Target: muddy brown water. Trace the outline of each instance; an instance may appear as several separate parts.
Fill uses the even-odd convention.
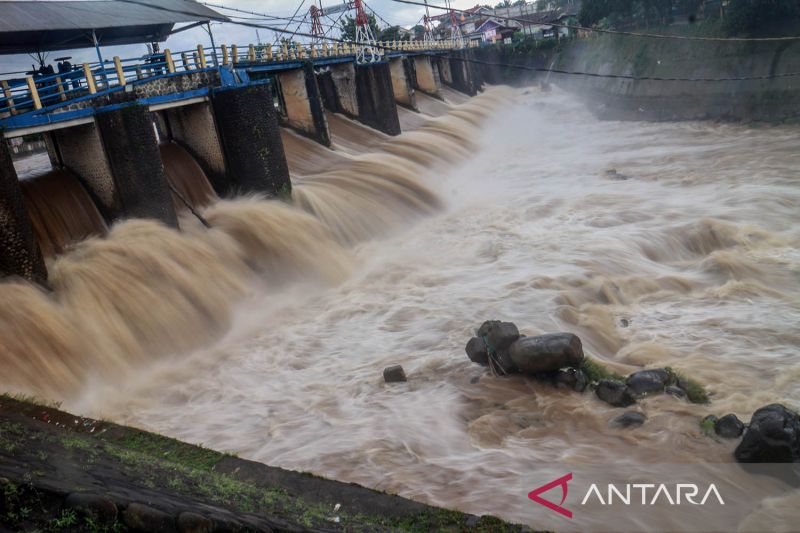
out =
[[[754,482],[730,466],[735,442],[713,440],[701,433],[697,421],[708,413],[735,413],[746,420],[757,407],[776,401],[800,408],[800,188],[797,126],[749,126],[706,123],[653,124],[597,121],[567,94],[495,89],[460,105],[421,97],[426,124],[395,139],[371,139],[371,153],[350,151],[365,130],[336,116],[334,150],[309,153],[308,140],[286,133],[286,150],[294,178],[294,206],[252,198],[214,203],[204,211],[214,228],[209,232],[187,220],[182,234],[142,220],[115,225],[107,238],[86,241],[50,265],[55,294],[46,295],[29,286],[8,283],[0,287],[3,386],[64,398],[67,407],[139,426],[274,465],[350,481],[432,503],[563,530],[598,528],[590,516],[556,524],[526,503],[526,492],[557,475],[562,466],[688,464],[740,488]],[[548,389],[521,378],[493,379],[467,360],[462,349],[474,329],[486,318],[512,319],[527,335],[562,330],[578,333],[588,354],[622,371],[668,365],[704,383],[712,395],[711,406],[693,405],[664,396],[647,399],[636,408],[648,414],[647,424],[633,431],[611,430],[607,421],[619,412],[592,397]],[[758,499],[736,525],[744,531],[790,531],[798,519],[797,494],[764,480],[773,497]],[[685,527],[672,510],[655,510],[629,530]],[[391,386],[382,383],[381,369],[394,362],[404,366],[410,382]]]

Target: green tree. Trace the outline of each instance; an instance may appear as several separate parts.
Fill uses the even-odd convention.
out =
[[[408,40],[411,38],[407,33],[404,37],[400,35],[400,26],[390,26],[381,31],[379,35],[376,37],[378,41],[399,41]]]
[[[341,23],[341,39],[348,41],[355,41],[356,33],[355,18],[347,16]],[[377,39],[381,31],[373,14],[368,14],[368,24],[371,29],[373,34]]]

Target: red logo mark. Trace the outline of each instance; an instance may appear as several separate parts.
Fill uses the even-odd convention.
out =
[[[562,506],[568,495],[568,482],[572,480],[572,472],[560,478],[554,480],[530,492],[528,496],[531,500],[571,519],[573,517],[573,513]],[[550,490],[558,486],[561,486],[562,494],[561,502],[558,505],[541,497],[541,494]]]

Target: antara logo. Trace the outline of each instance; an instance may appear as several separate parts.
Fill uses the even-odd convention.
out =
[[[699,498],[701,491],[697,484],[689,483],[678,483],[673,485],[648,483],[627,484],[621,485],[607,484],[605,494],[599,489],[597,484],[592,483],[579,505],[585,505],[592,500],[596,500],[599,504],[604,506],[617,504],[626,505],[656,505],[660,503],[666,503],[673,506],[686,504],[697,505],[705,505],[708,500],[713,497],[720,505],[725,505],[723,498],[713,483],[703,492],[703,497]],[[563,506],[568,494],[568,482],[572,481],[573,477],[572,472],[565,475],[535,489],[528,494],[529,499],[554,511],[568,518],[573,518],[573,512]],[[541,495],[557,487],[561,487],[561,502],[557,504],[545,499]]]

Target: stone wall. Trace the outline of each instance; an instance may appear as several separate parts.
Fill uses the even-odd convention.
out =
[[[262,192],[273,195],[287,193],[292,189],[279,127],[279,122],[272,100],[272,94],[267,83],[243,87],[221,88],[214,90],[212,98],[213,109],[226,160],[227,177],[226,188],[219,193],[228,194],[246,192]]]
[[[0,278],[7,276],[17,276],[32,281],[44,284],[47,278],[47,271],[26,208],[7,142],[0,139]]]

